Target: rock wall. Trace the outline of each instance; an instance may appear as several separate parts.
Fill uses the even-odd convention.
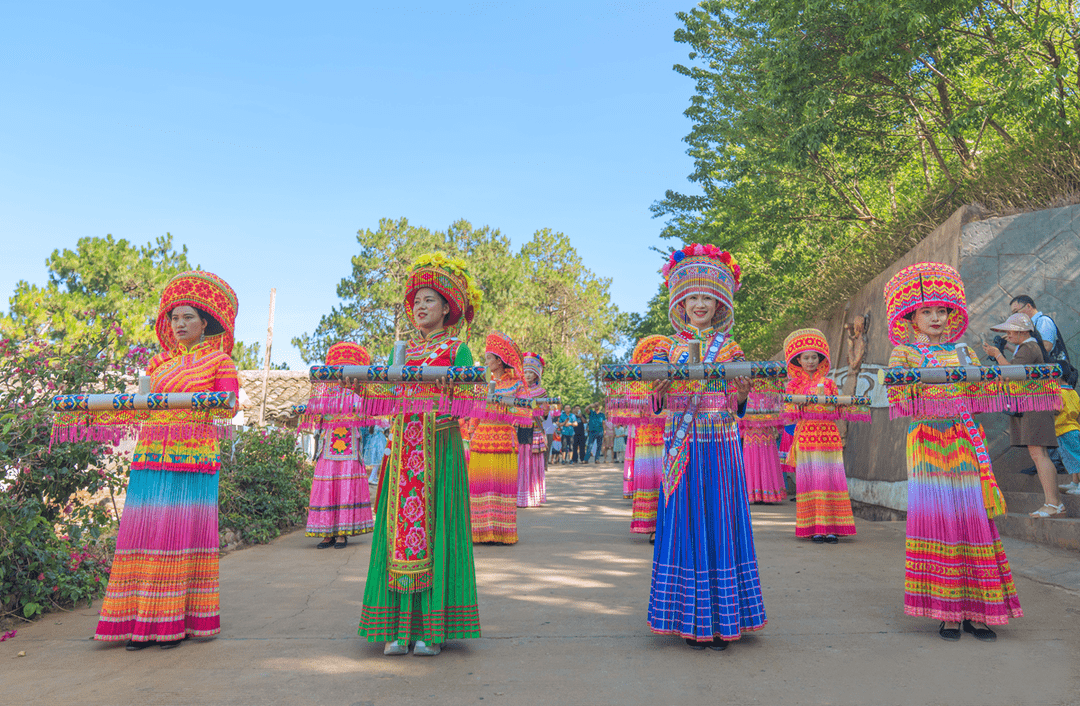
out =
[[[842,326],[855,314],[870,315],[867,351],[856,392],[873,396],[872,424],[852,424],[848,428],[845,459],[851,497],[857,504],[906,511],[906,473],[905,450],[908,419],[890,420],[883,390],[876,387],[876,369],[886,364],[893,345],[888,341],[883,292],[885,283],[900,269],[920,261],[943,262],[957,268],[963,277],[969,306],[970,328],[963,339],[976,354],[981,356],[980,333],[990,338],[989,325],[1000,322],[1009,312],[1009,300],[1024,293],[1032,297],[1040,310],[1056,319],[1075,358],[1080,349],[1080,205],[989,219],[979,207],[962,206],[942,225],[824,319],[811,323],[826,332],[839,382],[845,377],[847,341]],[[1009,448],[1005,415],[983,415],[979,420],[985,427],[996,474],[1003,488],[1036,483],[1027,476],[1019,476],[1015,471],[1032,463],[1024,451]]]

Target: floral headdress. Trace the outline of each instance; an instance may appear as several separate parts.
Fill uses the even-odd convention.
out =
[[[825,376],[831,368],[829,345],[824,335],[818,328],[805,328],[794,331],[785,338],[783,346],[785,359],[787,361],[788,377],[792,379],[799,375],[805,375],[804,369],[796,363],[792,363],[793,359],[805,352],[817,352],[822,358],[815,372],[814,377]]]
[[[528,352],[523,355],[523,370],[527,372],[531,371],[535,374],[537,381],[541,380],[543,369],[547,363],[538,353]]]
[[[672,253],[662,270],[669,293],[669,320],[676,331],[683,331],[689,324],[689,318],[684,311],[680,311],[679,306],[691,294],[706,294],[719,300],[712,326],[722,332],[728,332],[733,324],[733,296],[740,286],[741,269],[731,254],[712,245],[693,244]]]
[[[439,293],[448,303],[450,310],[443,322],[447,329],[454,331],[472,322],[483,298],[481,290],[477,287],[463,260],[449,257],[439,251],[422,255],[412,264],[406,286],[405,297],[406,312],[411,322],[413,315],[413,305],[417,291],[422,288],[430,288]]]
[[[908,343],[915,331],[911,320],[906,317],[921,308],[943,306],[950,309],[942,339],[946,343],[956,342],[968,328],[968,314],[964,286],[959,274],[953,267],[942,263],[923,262],[902,269],[885,285],[884,294],[886,302],[890,341],[895,345]]]
[[[191,306],[210,314],[222,327],[222,331],[208,332],[204,340],[210,341],[227,354],[231,354],[233,348],[235,320],[238,309],[238,300],[235,292],[223,279],[209,272],[194,270],[177,274],[167,283],[161,297],[155,329],[158,340],[165,349],[172,350],[179,345],[170,325],[170,314],[173,308],[180,306]]]
[[[485,353],[490,353],[499,357],[506,366],[514,370],[518,377],[522,377],[523,372],[522,363],[522,356],[519,348],[507,334],[495,331],[489,334],[486,339],[485,346]]]

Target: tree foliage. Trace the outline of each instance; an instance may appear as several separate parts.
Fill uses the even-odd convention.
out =
[[[596,395],[595,379],[599,364],[610,357],[622,340],[627,320],[610,301],[609,280],[597,277],[584,266],[566,235],[543,228],[515,253],[508,238],[490,226],[477,228],[461,219],[442,232],[414,226],[404,219],[381,219],[377,230],[364,229],[358,232],[359,253],[352,258],[353,275],[342,279],[336,290],[341,302],[322,318],[312,334],[292,339],[306,362],[320,361],[332,343],[348,339],[365,345],[377,360],[386,360],[394,341],[408,337],[412,328],[405,315],[402,296],[408,270],[418,255],[435,250],[464,259],[484,293],[484,301],[469,332],[468,342],[476,358],[482,360],[483,342],[490,330],[504,331],[525,351],[539,352],[548,362],[544,383],[552,393],[579,399]]]
[[[161,293],[167,281],[177,273],[190,269],[186,245],[178,252],[173,249],[171,233],[143,246],[136,246],[123,239],[115,240],[111,234],[104,238],[84,237],[77,242],[75,250],[55,250],[47,260],[48,281],[43,288],[21,279],[10,301],[10,314],[0,317],[0,331],[6,336],[17,339],[45,338],[54,342],[65,340],[75,342],[89,340],[99,331],[103,320],[118,323],[124,333],[125,344],[157,347],[153,328]]]
[[[685,241],[711,242],[734,251],[744,269],[744,286],[735,330],[745,347],[764,355],[789,328],[831,306],[920,239],[929,224],[964,198],[980,197],[1005,207],[1032,206],[1031,181],[1047,182],[1043,176],[999,169],[1000,163],[1029,164],[1033,150],[1048,176],[1074,161],[1080,105],[1080,25],[1074,0],[1019,3],[1008,0],[860,0],[840,4],[819,0],[709,0],[679,17],[684,24],[675,39],[690,46],[690,63],[674,68],[695,82],[696,92],[686,113],[695,125],[686,139],[696,167],[690,178],[702,191],[698,196],[669,192],[653,211],[669,219],[663,236]],[[1076,172],[1057,175],[1058,188],[1075,185]],[[987,187],[990,172],[1006,180]]]

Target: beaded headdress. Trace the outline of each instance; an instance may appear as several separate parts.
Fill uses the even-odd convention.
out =
[[[422,288],[430,288],[439,293],[446,301],[450,309],[444,320],[444,328],[454,331],[471,323],[482,301],[482,294],[469,273],[463,260],[448,257],[441,252],[423,254],[414,263],[409,273],[405,293],[405,310],[411,322],[413,318],[413,305],[417,291]]]
[[[531,371],[535,374],[537,381],[541,380],[543,369],[546,363],[542,357],[538,353],[530,352],[525,352],[523,359],[523,370],[526,372]]]
[[[234,329],[238,306],[238,300],[234,291],[223,279],[209,272],[195,270],[183,272],[173,277],[166,285],[161,297],[155,329],[158,340],[165,349],[172,350],[178,345],[170,323],[170,315],[173,308],[180,306],[191,306],[210,314],[221,326],[223,330],[205,334],[205,340],[211,341],[227,354],[231,354],[234,343]]]
[[[489,333],[486,339],[485,346],[485,353],[490,353],[499,357],[507,367],[512,368],[519,378],[523,374],[522,362],[522,356],[519,348],[506,333],[496,332]]]
[[[358,344],[350,342],[339,342],[330,346],[326,355],[326,365],[356,365],[358,366],[371,364],[371,357],[366,348]]]
[[[671,341],[667,336],[657,335],[649,335],[640,339],[635,346],[631,355],[631,364],[642,364],[649,363],[653,361],[657,352],[661,350],[670,349]]]
[[[905,268],[896,273],[885,286],[884,290],[889,328],[889,339],[895,345],[907,344],[914,332],[911,320],[905,317],[921,308],[942,306],[950,308],[942,338],[943,343],[953,343],[963,335],[968,325],[968,314],[964,286],[959,274],[953,267],[941,263],[923,262]]]
[[[733,295],[740,287],[740,267],[730,253],[711,245],[693,244],[674,252],[662,270],[669,293],[669,320],[676,331],[681,332],[689,325],[689,317],[678,305],[692,294],[706,294],[718,300],[718,307],[712,323],[713,328],[725,333],[731,329],[733,322]]]
[[[802,367],[796,363],[793,363],[793,359],[805,352],[817,352],[822,358],[816,371],[826,374],[831,368],[829,345],[823,333],[815,328],[805,328],[794,331],[785,338],[783,346],[785,359],[787,364],[789,378],[793,378],[798,373],[803,371]]]

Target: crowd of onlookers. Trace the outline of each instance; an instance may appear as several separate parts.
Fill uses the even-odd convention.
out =
[[[606,419],[602,403],[597,402],[584,408],[580,405],[562,408],[552,407],[543,422],[543,429],[547,440],[548,462],[554,464],[600,463],[601,458],[617,463],[625,452],[627,428],[621,425],[616,426]]]

